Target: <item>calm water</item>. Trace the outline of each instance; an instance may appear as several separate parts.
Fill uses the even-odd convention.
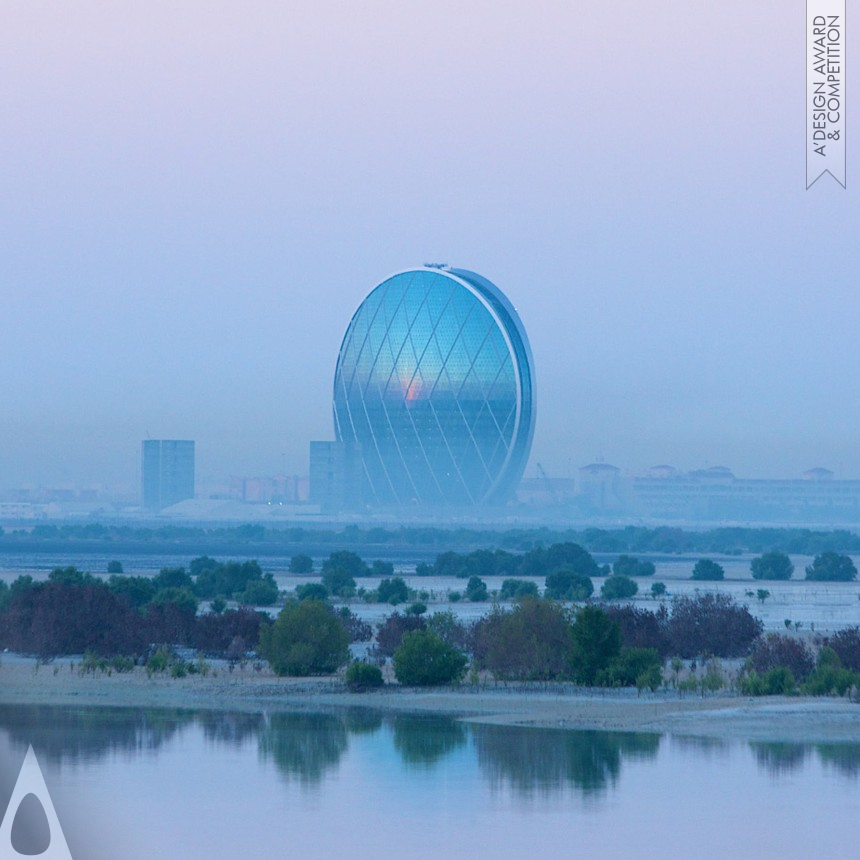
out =
[[[860,745],[804,745],[692,740],[669,736],[471,726],[445,718],[381,715],[369,712],[245,714],[167,710],[1,706],[0,711],[0,810],[6,806],[29,743],[33,744],[75,860],[150,858],[383,858],[516,858],[581,856],[591,858],[856,858],[860,799]]]

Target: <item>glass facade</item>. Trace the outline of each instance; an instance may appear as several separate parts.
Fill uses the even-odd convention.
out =
[[[385,280],[372,291],[353,316],[341,346],[335,375],[333,408],[337,441],[355,443],[363,464],[366,500],[371,504],[441,506],[503,503],[521,478],[529,454],[534,426],[534,371],[529,347],[521,322],[505,296],[489,281],[469,271],[427,267],[399,273]]]

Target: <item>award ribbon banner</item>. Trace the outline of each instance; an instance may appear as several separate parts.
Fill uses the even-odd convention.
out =
[[[806,21],[807,68],[806,141],[806,186],[808,190],[825,173],[829,173],[842,187],[846,188],[846,112],[845,108],[846,32],[845,0],[807,0]]]

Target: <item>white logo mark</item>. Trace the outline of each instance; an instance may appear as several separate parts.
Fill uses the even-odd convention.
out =
[[[22,800],[29,794],[35,795],[41,803],[49,825],[50,841],[48,848],[37,856],[45,860],[72,860],[71,855],[45,782],[34,752],[30,745],[0,828],[0,860],[34,856],[19,853],[12,845],[11,835],[14,819]]]

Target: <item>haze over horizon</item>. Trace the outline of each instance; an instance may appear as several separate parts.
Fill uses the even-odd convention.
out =
[[[308,440],[333,438],[331,391],[337,351],[351,316],[372,287],[392,272],[432,260],[471,269],[494,281],[516,305],[532,343],[537,377],[537,424],[531,460],[560,478],[599,458],[632,472],[663,462],[687,470],[720,464],[749,477],[791,477],[820,464],[843,478],[860,478],[860,453],[854,439],[860,416],[853,348],[857,329],[860,216],[851,182],[846,192],[827,177],[805,191],[803,5],[799,0],[695,7],[669,0],[643,5],[624,0],[591,8],[544,0],[526,7],[486,2],[233,3],[196,1],[8,4],[0,11],[0,104],[9,121],[0,142],[0,337],[5,408],[0,419],[0,486],[137,483],[142,438],[194,438],[200,481],[282,472],[307,474]]]

